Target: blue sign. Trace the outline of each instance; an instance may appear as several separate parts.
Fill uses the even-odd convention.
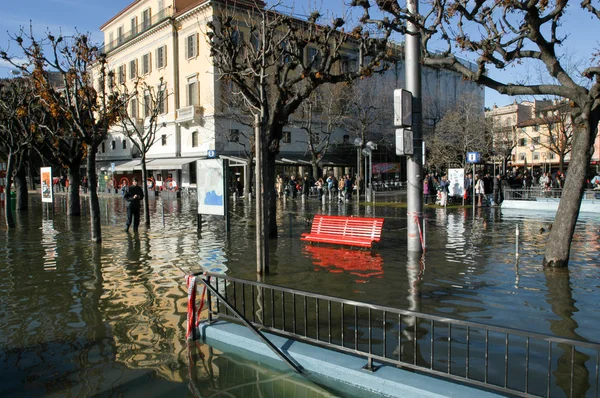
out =
[[[476,163],[480,163],[480,153],[478,152],[468,152],[467,155],[467,163],[472,163],[470,164]]]
[[[215,158],[216,156],[216,151],[214,150],[207,150],[207,157],[210,158]]]

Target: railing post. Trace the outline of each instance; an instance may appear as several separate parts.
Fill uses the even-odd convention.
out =
[[[212,309],[212,297],[211,290],[207,288],[207,298],[208,320],[208,324],[212,324],[213,322]],[[206,276],[205,279],[206,284],[210,285],[210,276]]]

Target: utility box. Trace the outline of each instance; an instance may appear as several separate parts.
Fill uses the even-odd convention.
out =
[[[406,90],[402,89],[395,89],[394,92],[394,127],[412,127],[412,93]]]
[[[401,156],[406,155],[413,155],[414,153],[413,131],[409,129],[399,128],[401,129],[397,129],[395,134],[396,138],[396,154]]]

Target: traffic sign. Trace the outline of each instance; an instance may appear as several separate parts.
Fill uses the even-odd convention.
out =
[[[207,157],[210,158],[215,158],[216,156],[216,151],[214,150],[207,150]]]
[[[400,156],[407,155],[413,155],[414,149],[413,131],[409,129],[404,129],[396,129],[396,154]]]
[[[467,163],[473,164],[476,163],[480,163],[480,153],[478,152],[467,152]]]

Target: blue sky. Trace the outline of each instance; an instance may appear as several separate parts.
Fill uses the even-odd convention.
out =
[[[103,39],[98,27],[129,4],[131,0],[20,0],[3,9],[0,19],[0,48],[15,56],[17,52],[8,35],[19,32],[20,27],[25,27],[28,31],[31,22],[35,34],[39,37],[47,30],[68,34],[76,31],[92,33],[92,38],[99,43]],[[562,30],[568,34],[567,44],[559,49],[566,58],[573,61],[580,61],[587,66],[590,62],[591,55],[594,49],[600,48],[596,33],[600,24],[579,8],[579,2],[574,2],[568,10]],[[305,15],[315,8],[328,15],[343,14],[350,9],[342,4],[349,0],[283,0],[283,5],[296,14]],[[490,71],[491,76],[502,81],[527,81],[533,79],[538,73],[534,66],[517,66],[504,71]],[[486,106],[491,106],[495,103],[500,106],[510,103],[515,99],[507,96],[501,96],[492,90],[486,89]],[[0,77],[9,76],[11,68],[0,61]],[[357,17],[360,13],[355,9],[353,17]]]

